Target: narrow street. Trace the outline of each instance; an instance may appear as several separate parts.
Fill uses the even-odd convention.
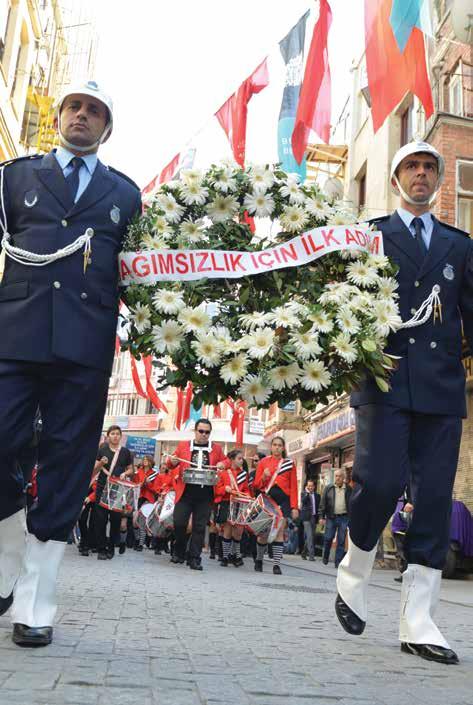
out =
[[[471,705],[473,701],[473,647],[471,639],[473,616],[473,581],[445,581],[437,621],[462,660],[459,666],[440,666],[400,653],[397,637],[397,616],[400,588],[392,571],[375,571],[370,592],[371,620],[362,638],[350,637],[341,630],[334,614],[335,569],[295,557],[284,558],[282,576],[273,576],[269,560],[262,575],[254,572],[251,559],[246,559],[244,568],[223,568],[205,556],[203,574],[170,564],[168,557],[130,551],[107,562],[79,556],[75,547],[68,546],[60,577],[60,609],[53,646],[27,651],[11,644],[8,614],[0,619],[0,705],[310,705],[394,705],[415,703],[419,705]]]

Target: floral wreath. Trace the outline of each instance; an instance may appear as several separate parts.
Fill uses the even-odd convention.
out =
[[[233,279],[207,279],[128,286],[124,296],[131,313],[127,346],[135,357],[151,354],[162,373],[157,387],[194,385],[194,403],[217,404],[228,398],[242,399],[251,406],[266,407],[277,401],[282,407],[298,398],[306,408],[312,408],[334,396],[351,390],[369,370],[382,390],[387,391],[392,359],[383,352],[388,334],[401,324],[397,303],[395,268],[385,256],[346,250],[326,255],[312,264]],[[284,242],[305,231],[319,226],[355,223],[356,215],[326,200],[313,182],[301,185],[295,175],[289,175],[276,166],[251,166],[245,169],[226,163],[203,170],[182,170],[179,179],[162,185],[148,202],[143,214],[131,224],[123,250],[193,249],[255,251]]]

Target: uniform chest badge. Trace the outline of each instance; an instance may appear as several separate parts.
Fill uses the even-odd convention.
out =
[[[443,270],[443,274],[444,278],[450,281],[454,280],[455,276],[454,270],[452,265],[448,264],[446,264]]]
[[[24,205],[28,208],[31,208],[35,206],[38,201],[38,195],[36,191],[34,190],[30,190],[25,193],[24,201]]]
[[[114,224],[118,224],[120,221],[120,209],[118,206],[114,205],[111,210],[110,213],[110,217],[112,221]]]

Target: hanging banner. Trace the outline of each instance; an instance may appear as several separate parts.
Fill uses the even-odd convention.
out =
[[[278,124],[278,154],[283,170],[288,173],[297,173],[302,183],[306,177],[306,160],[304,157],[299,165],[292,151],[291,139],[294,126],[303,74],[304,56],[304,49],[306,22],[311,11],[307,11],[279,44],[280,49],[286,68],[285,82]]]
[[[328,226],[316,228],[279,245],[256,252],[212,250],[146,250],[138,252],[126,252],[119,255],[120,284],[124,286],[135,284],[151,285],[161,281],[189,281],[207,278],[238,278],[255,275],[284,268],[297,267],[311,262],[329,253],[344,250],[366,251],[376,254],[383,254],[382,234],[378,231],[372,231],[369,226],[357,225],[355,226]]]

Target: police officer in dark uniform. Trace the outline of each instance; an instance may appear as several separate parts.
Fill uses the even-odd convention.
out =
[[[56,124],[61,146],[45,156],[25,157],[6,163],[0,168],[2,245],[6,256],[5,272],[0,287],[0,461],[2,472],[2,492],[0,498],[0,613],[6,612],[12,604],[13,641],[24,646],[49,644],[52,638],[52,625],[56,610],[56,578],[68,535],[76,521],[87,490],[99,442],[113,357],[118,313],[118,254],[130,219],[141,209],[140,189],[124,175],[102,164],[97,158],[97,149],[110,135],[113,125],[113,107],[110,99],[94,81],[69,89],[57,105]],[[38,496],[25,521],[22,489],[16,469],[18,455],[29,441],[34,418],[38,408],[42,418],[42,433],[38,449]]]
[[[400,268],[397,275],[400,313],[404,322],[412,318],[432,292],[439,297],[441,306],[435,305],[433,315],[421,326],[401,329],[389,337],[387,352],[399,357],[397,370],[392,375],[390,392],[384,394],[369,376],[352,395],[351,404],[356,410],[356,456],[353,471],[354,488],[349,509],[350,547],[338,570],[336,610],[340,622],[348,633],[359,634],[365,629],[367,611],[366,590],[374,559],[378,540],[405,486],[410,485],[415,512],[406,538],[405,549],[408,566],[403,576],[401,599],[400,639],[403,652],[446,664],[457,663],[458,659],[432,619],[439,597],[441,575],[448,547],[452,492],[461,440],[462,418],[466,416],[464,371],[461,358],[462,342],[462,324],[469,346],[473,350],[473,244],[467,234],[434,218],[429,209],[444,176],[444,160],[430,144],[415,142],[404,146],[393,158],[391,184],[401,198],[401,207],[391,215],[377,220],[376,225],[383,235],[385,253]]]

